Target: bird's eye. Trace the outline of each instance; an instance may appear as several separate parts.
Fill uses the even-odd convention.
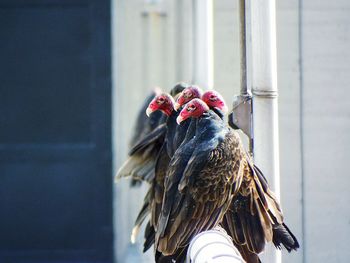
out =
[[[160,97],[159,99],[158,97],[157,103],[159,104],[163,104],[165,100],[164,98]]]
[[[193,111],[197,108],[193,105],[189,105],[187,108],[187,111],[191,112],[189,111]]]
[[[217,96],[213,95],[212,96],[211,94],[209,99],[212,101],[213,101],[217,100]]]
[[[187,98],[188,98],[192,97],[192,93],[190,92],[186,92],[188,93],[184,93],[184,97]]]

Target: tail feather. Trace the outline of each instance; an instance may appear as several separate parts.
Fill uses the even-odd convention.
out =
[[[222,224],[225,230],[230,234],[238,248],[248,263],[261,262],[257,254],[263,251],[266,242],[273,242],[277,248],[285,247],[288,251],[295,250],[299,247],[298,241],[288,228],[283,222],[283,215],[278,201],[273,192],[270,190],[266,179],[258,167],[248,162],[249,168],[248,180],[245,183],[250,186],[244,189],[235,196],[230,208],[223,219]]]
[[[281,245],[282,245],[286,248],[289,253],[293,250],[297,250],[299,248],[299,244],[296,238],[286,225],[285,223],[279,225],[273,226],[273,242],[276,247],[280,249],[282,248]]]
[[[265,238],[268,242],[272,241],[272,235],[273,237],[271,218],[264,208],[263,204],[260,203],[258,199],[254,199],[254,206],[257,210],[258,215],[260,219],[260,221],[265,237]]]
[[[254,165],[253,167],[254,173],[254,178],[257,188],[262,188],[259,190],[262,190],[268,207],[260,207],[263,208],[261,212],[266,213],[270,219],[270,223],[272,224],[272,241],[277,248],[281,249],[282,245],[286,248],[288,252],[290,252],[299,248],[299,244],[296,238],[288,228],[283,222],[283,216],[281,208],[279,203],[276,197],[269,187],[266,179],[261,171],[258,167]]]
[[[239,245],[243,244],[246,242],[240,217],[238,213],[234,213],[232,209],[230,209],[225,215],[221,224],[227,233],[232,237],[233,241]]]
[[[154,244],[155,238],[155,232],[154,228],[149,221],[145,229],[145,238],[143,252],[145,252]]]
[[[149,199],[150,191],[146,195],[144,204],[139,213],[135,221],[134,228],[133,226],[131,237],[131,242],[134,243],[135,243],[137,235],[138,235],[140,228],[142,224],[146,218],[150,211]]]
[[[259,210],[262,204],[253,202],[254,210],[254,214],[249,208],[250,205],[247,197],[238,196],[233,204],[232,202],[230,209],[226,213],[222,222],[223,227],[232,238],[238,249],[242,249],[247,254],[248,252],[257,254],[263,251],[265,244],[265,239],[266,235],[272,236],[272,231],[268,230],[271,225],[269,222],[266,224],[266,218],[261,218],[263,213],[258,213],[258,208]],[[254,207],[258,205],[260,207]]]
[[[276,197],[273,192],[269,189],[266,179],[263,175],[261,171],[254,165],[253,167],[249,164],[251,167],[256,188],[258,198],[262,204],[263,210],[269,214],[267,215],[271,220],[271,224],[275,224],[276,223],[281,224],[283,221],[283,215],[278,201]]]
[[[133,180],[148,181],[152,180],[154,176],[150,176],[149,173],[154,174],[154,170],[155,160],[150,159],[144,159],[139,156],[130,156],[119,169],[115,178],[116,183],[120,178],[132,176]]]

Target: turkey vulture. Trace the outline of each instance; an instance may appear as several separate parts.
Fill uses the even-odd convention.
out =
[[[174,109],[175,102],[173,97],[165,93],[160,93],[150,101],[147,108],[145,109],[146,115],[151,117],[155,114],[161,112],[166,117],[164,123],[160,125],[152,132],[146,136],[137,144],[133,148],[131,152],[132,154],[141,150],[154,147],[155,142],[161,144],[157,153],[156,156],[152,155],[150,156],[154,162],[152,172],[150,179],[151,184],[149,190],[144,199],[144,203],[135,221],[135,222],[131,237],[132,242],[134,242],[139,231],[141,225],[149,213],[151,212],[151,220],[146,229],[145,236],[146,238],[145,247],[149,247],[153,243],[147,240],[152,240],[154,229],[156,225],[155,221],[158,217],[160,206],[158,204],[162,201],[163,178],[163,174],[166,170],[166,166],[169,161],[169,156],[175,151],[169,141],[172,143],[176,126],[176,112]],[[179,83],[171,90],[171,94],[176,97],[187,85],[183,83]]]
[[[157,250],[166,256],[174,254],[188,245],[192,238],[198,233],[214,227],[221,222],[224,215],[228,209],[232,198],[232,185],[239,175],[240,169],[231,169],[231,167],[239,165],[240,159],[235,156],[239,145],[236,141],[235,134],[232,129],[228,128],[221,118],[215,113],[200,99],[192,99],[181,111],[177,119],[178,124],[190,117],[197,118],[195,136],[179,147],[170,161],[164,185],[165,189],[161,213],[158,223],[155,242]]]
[[[130,143],[131,147],[129,153],[129,157],[120,168],[117,173],[116,178],[126,177],[131,176],[131,186],[137,186],[142,180],[151,183],[154,177],[154,167],[156,159],[163,143],[166,129],[165,125],[166,117],[161,111],[155,111],[147,117],[146,110],[156,95],[161,95],[161,90],[157,87],[146,99],[138,114],[133,135]],[[172,88],[170,92],[173,97],[175,97],[185,89],[188,85],[185,83],[178,83]]]
[[[172,140],[176,141],[180,137],[184,139],[180,141],[179,140],[177,145],[173,143],[176,147],[176,153],[180,149],[177,149],[180,143],[185,144],[191,140],[195,134],[196,128],[196,120],[192,119],[188,119],[183,121],[179,124],[175,134],[171,133],[166,140],[167,143],[171,143]],[[146,239],[145,243],[144,250],[147,250],[154,242],[154,235],[150,235],[152,229],[150,223],[146,231]],[[194,89],[193,96],[187,94],[187,98],[191,98],[201,96],[201,92],[196,86],[187,88],[179,95],[178,100],[182,97],[183,93],[188,94],[188,91]],[[177,251],[174,255],[173,253],[170,258],[179,260],[185,256],[185,250],[181,251]],[[217,110],[225,110],[225,104],[221,104],[217,102],[219,104],[212,104],[210,105],[217,108]],[[164,178],[169,164],[169,160],[166,165],[162,165],[162,170],[163,174],[160,178]],[[161,262],[164,258],[168,258],[165,260],[169,260],[169,257],[160,256],[161,253],[157,253],[158,255],[157,261]],[[184,167],[188,158],[183,158],[179,161],[184,163],[177,164]],[[157,222],[153,221],[154,228],[158,229],[157,228]],[[159,159],[163,157],[167,154],[159,154]],[[191,149],[190,143],[186,148]],[[153,214],[152,217],[155,218],[155,214]],[[179,136],[179,133],[183,133],[183,134]],[[183,124],[187,122],[186,126]],[[160,205],[156,207],[161,208]],[[190,154],[190,151],[186,152]],[[160,211],[158,210],[157,215]],[[174,189],[169,190],[173,191]],[[161,205],[161,202],[158,204]]]
[[[298,241],[283,221],[283,216],[278,202],[273,193],[269,188],[267,181],[262,172],[254,164],[244,149],[238,134],[222,120],[227,108],[222,97],[218,92],[211,90],[204,93],[196,86],[192,86],[183,88],[175,104],[173,97],[168,94],[159,94],[150,102],[146,111],[149,116],[161,111],[165,113],[162,124],[153,131],[144,136],[130,153],[137,153],[147,148],[151,144],[158,140],[157,136],[161,135],[161,144],[153,164],[154,168],[151,187],[145,198],[145,202],[136,221],[132,237],[135,238],[140,225],[151,211],[151,219],[146,226],[144,252],[155,242],[156,262],[183,262],[187,247],[193,236],[201,232],[221,224],[232,238],[235,245],[248,263],[255,263],[260,262],[258,255],[264,248],[266,242],[273,242],[277,248],[285,247],[289,251],[299,248]],[[175,111],[174,108],[181,110],[181,113]]]
[[[200,134],[209,133],[208,129],[211,125],[201,125],[197,126],[195,138],[179,148],[169,165],[165,187],[165,191],[161,216],[159,220],[159,232],[156,236],[157,249],[165,255],[169,255],[183,249],[190,241],[193,236],[199,232],[211,228],[220,222],[224,212],[222,224],[227,231],[232,237],[235,244],[247,262],[260,262],[258,255],[264,248],[266,241],[272,241],[278,249],[282,245],[289,251],[299,248],[297,239],[283,222],[283,216],[277,200],[269,188],[266,180],[262,173],[253,163],[245,151],[237,133],[225,125],[216,118],[216,125],[221,128],[217,130],[198,144]],[[222,189],[222,196],[217,195],[212,201],[217,204],[226,199],[225,205],[230,202],[229,207],[223,205],[219,213],[218,210],[206,211],[202,216],[198,216],[199,212],[208,209],[205,201],[210,203],[205,194],[214,194],[215,190],[206,191],[203,189],[217,189],[215,185],[224,173],[227,179],[232,178],[230,194],[225,196],[226,191]],[[195,99],[184,106],[178,118],[180,123],[189,116],[197,118],[197,125],[204,119],[215,116],[202,101]],[[213,138],[217,138],[220,134],[225,134],[230,140],[222,141],[222,149],[232,148],[231,158],[219,151],[216,157],[214,151],[210,146]],[[223,99],[214,91],[209,91],[201,97],[209,103],[215,104],[216,98]],[[213,184],[200,182],[210,178],[217,178],[212,180]],[[215,163],[214,170],[210,171],[210,162]],[[204,147],[209,147],[208,151],[200,151]],[[229,166],[229,171],[220,169],[223,165],[227,170]],[[183,163],[187,163],[184,168]]]
[[[177,125],[176,120],[178,113],[174,108],[175,101],[171,95],[163,93],[154,98],[150,103],[146,111],[147,115],[150,115],[157,111],[163,112],[168,117],[164,125],[165,125],[164,141],[156,160],[154,174],[155,175],[143,206],[136,221],[131,238],[134,241],[140,226],[149,212],[151,213],[151,217],[145,232],[145,241],[144,250],[146,250],[153,244],[155,231],[157,230],[157,224],[158,218],[162,204],[165,173],[166,173],[168,164],[176,149],[173,144]]]

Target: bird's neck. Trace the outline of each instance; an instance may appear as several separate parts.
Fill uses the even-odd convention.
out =
[[[165,108],[162,110],[168,117],[172,117],[170,116],[173,115],[175,111],[173,108],[167,108],[169,107]]]
[[[210,109],[215,113],[222,119],[224,118],[224,114],[219,108],[215,107]]]

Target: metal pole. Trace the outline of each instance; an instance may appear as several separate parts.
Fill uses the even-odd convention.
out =
[[[246,120],[248,127],[245,128],[250,130],[249,136],[249,151],[253,157],[254,153],[254,134],[252,130],[252,118],[251,114],[252,114],[251,94],[248,90],[247,81],[247,55],[246,28],[247,24],[246,23],[246,0],[239,0],[239,15],[240,49],[240,90],[241,94],[240,95],[243,99],[246,105],[244,106],[247,112],[245,116],[249,115]]]
[[[193,53],[194,57],[193,70],[193,82],[198,85],[205,89],[209,89],[213,88],[213,21],[213,0],[193,0],[194,16],[194,20],[193,26],[194,36]]]
[[[239,19],[240,49],[240,68],[241,72],[240,77],[240,90],[241,96],[245,96],[248,95],[247,84],[247,65],[246,44],[246,13],[245,0],[239,0]]]
[[[275,193],[279,198],[280,189],[279,166],[279,149],[278,126],[277,89],[276,33],[276,19],[275,0],[251,0],[250,4],[251,14],[251,37],[252,59],[252,77],[253,111],[254,154],[255,163],[262,169]],[[270,245],[261,257],[263,262],[273,262],[277,263],[281,262],[281,253]]]
[[[249,151],[251,155],[253,155],[254,143],[254,136],[252,128],[252,108],[251,93],[248,89],[247,80],[247,53],[246,30],[246,0],[239,0],[239,28],[240,56],[240,95],[235,97],[232,111],[229,115],[229,124],[232,128],[236,129],[240,129],[246,134],[249,139]]]

